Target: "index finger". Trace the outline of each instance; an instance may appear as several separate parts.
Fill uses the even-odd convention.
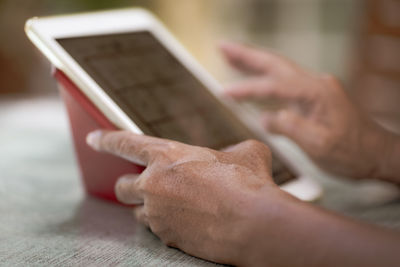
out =
[[[252,73],[257,74],[262,74],[268,72],[272,67],[276,67],[277,60],[277,56],[272,53],[266,51],[235,43],[229,43],[225,42],[220,45],[221,51],[225,57],[232,66],[240,71]]]
[[[281,84],[266,77],[258,77],[254,78],[251,78],[231,85],[225,90],[225,94],[237,100],[253,99],[257,100],[261,98],[268,98],[283,99],[287,100],[295,98],[294,92]]]
[[[146,165],[153,160],[162,148],[167,149],[170,145],[171,141],[159,138],[136,134],[126,131],[108,131],[98,130],[88,134],[86,140],[87,142],[94,150],[107,152],[141,165]]]

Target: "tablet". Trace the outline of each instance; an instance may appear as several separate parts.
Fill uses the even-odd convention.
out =
[[[118,128],[131,131],[138,134],[144,134],[178,141],[189,144],[208,147],[215,149],[221,149],[248,139],[257,139],[266,141],[265,134],[256,129],[249,118],[244,115],[244,111],[219,98],[218,93],[221,87],[193,58],[173,37],[151,13],[142,9],[124,9],[83,14],[31,19],[26,23],[26,31],[29,37],[57,68],[61,70],[74,82],[93,104]],[[274,181],[284,189],[304,200],[314,200],[320,193],[320,188],[300,171],[295,169],[276,148],[272,147],[273,161],[272,169]]]

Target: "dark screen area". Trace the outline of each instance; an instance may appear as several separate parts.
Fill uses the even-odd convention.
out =
[[[232,112],[220,103],[195,76],[184,67],[149,31],[140,32],[57,39],[59,43],[96,82],[122,109],[138,126],[145,134],[174,140],[190,144],[218,149],[255,137],[240,121]],[[280,184],[295,177],[280,162],[273,159],[273,171],[275,181]]]

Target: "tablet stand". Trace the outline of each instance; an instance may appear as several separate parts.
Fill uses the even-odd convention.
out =
[[[58,83],[60,92],[68,114],[76,155],[80,170],[81,175],[86,191],[91,195],[112,201],[117,201],[114,191],[114,187],[117,180],[121,175],[132,173],[140,173],[144,168],[112,155],[94,151],[86,143],[86,137],[89,132],[98,129],[116,130],[117,129],[91,102],[64,73],[59,70],[54,70],[54,76]]]

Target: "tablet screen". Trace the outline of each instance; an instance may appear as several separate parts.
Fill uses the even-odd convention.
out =
[[[194,75],[190,72],[148,31],[139,32],[67,38],[56,40],[136,124],[145,134],[179,141],[190,144],[218,149],[255,137],[240,121],[235,115],[215,98]],[[294,177],[289,171],[276,183],[280,183]],[[277,163],[274,159],[274,172],[278,171]]]

